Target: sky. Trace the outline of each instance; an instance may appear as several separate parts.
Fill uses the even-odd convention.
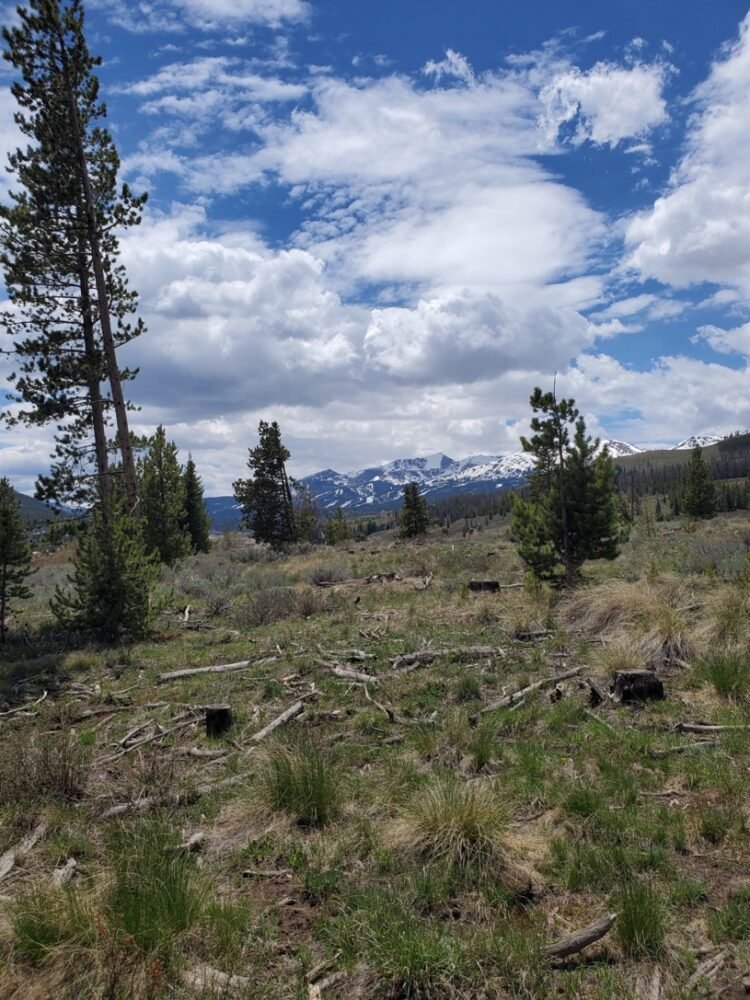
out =
[[[327,468],[344,471],[440,451],[454,458],[515,451],[528,427],[530,393],[536,384],[575,398],[592,432],[646,447],[671,444],[693,433],[725,433],[750,427],[750,19],[746,0],[611,0],[606,6],[585,0],[355,0],[88,0],[86,29],[91,49],[103,57],[100,76],[125,180],[150,196],[142,225],[122,235],[121,252],[148,331],[122,351],[122,363],[141,368],[130,389],[134,430],[150,434],[161,422],[185,459],[192,452],[208,495],[226,494],[245,471],[260,419],[278,420],[296,477]],[[48,465],[51,431],[0,431],[0,472],[26,493]],[[17,145],[8,66],[1,68],[0,160]],[[0,393],[7,386],[9,358],[0,358]],[[6,201],[13,177],[0,176],[0,200]]]

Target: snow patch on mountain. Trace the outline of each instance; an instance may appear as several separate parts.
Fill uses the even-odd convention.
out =
[[[697,447],[708,447],[724,439],[719,436],[704,434],[690,436],[674,446],[671,450],[691,450]]]

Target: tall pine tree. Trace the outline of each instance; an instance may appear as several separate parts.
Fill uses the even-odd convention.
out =
[[[210,521],[204,498],[202,482],[197,473],[196,466],[190,454],[183,473],[184,496],[184,512],[183,525],[189,537],[193,552],[200,552],[207,553],[210,548]]]
[[[702,458],[702,449],[698,446],[693,449],[687,468],[685,484],[682,496],[682,511],[688,518],[707,519],[713,518],[716,514],[717,502],[716,493],[709,468]]]
[[[17,497],[7,478],[1,478],[0,483],[0,643],[4,643],[7,631],[7,619],[13,604],[17,601],[26,599],[32,595],[25,581],[30,574],[31,549],[27,539],[26,529],[20,514],[20,505]]]
[[[533,436],[529,439],[522,438],[523,449],[534,456],[535,466],[531,476],[528,499],[514,498],[512,526],[519,548],[519,554],[537,578],[574,585],[582,563],[588,559],[613,558],[617,555],[619,530],[617,510],[617,495],[614,464],[606,448],[598,451],[599,441],[591,439],[572,399],[557,400],[555,392],[544,393],[537,387],[531,397],[531,405],[535,415],[531,422]],[[571,425],[575,428],[571,444]]]
[[[145,196],[135,198],[126,185],[117,191],[119,159],[110,134],[102,124],[107,110],[99,98],[99,84],[94,70],[101,60],[90,54],[84,34],[82,0],[30,0],[26,8],[18,8],[19,26],[4,30],[5,58],[19,74],[11,89],[18,105],[16,120],[28,143],[11,154],[9,164],[16,181],[9,204],[0,211],[0,242],[6,287],[13,307],[2,314],[2,323],[13,336],[16,364],[15,389],[24,408],[13,419],[35,424],[54,423],[57,432],[52,474],[41,479],[37,492],[45,499],[100,503],[106,521],[113,483],[107,452],[107,417],[113,411],[128,510],[137,507],[137,483],[122,382],[133,374],[118,367],[116,348],[141,332],[141,324],[128,321],[137,301],[118,259],[118,230],[139,223]],[[94,480],[98,485],[93,494],[87,487]]]
[[[286,470],[286,463],[290,457],[290,451],[282,444],[280,428],[277,422],[259,421],[259,445],[249,451],[248,466],[252,473],[252,478],[237,480],[233,485],[235,499],[241,504],[243,511],[243,523],[252,530],[257,541],[267,543],[277,549],[295,540],[297,536],[291,487]]]
[[[177,456],[177,448],[174,442],[167,442],[165,428],[160,425],[149,442],[148,450],[141,463],[140,492],[140,509],[144,541],[147,551],[156,555],[163,562],[172,565],[191,550],[191,538],[185,524],[186,504],[186,486]]]

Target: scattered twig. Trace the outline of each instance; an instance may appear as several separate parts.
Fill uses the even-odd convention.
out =
[[[39,698],[34,701],[4,712],[0,712],[0,717],[5,717],[24,712],[42,703],[48,697],[48,691],[44,690],[43,694]]]
[[[582,929],[567,936],[549,946],[545,950],[546,957],[564,958],[581,951],[593,943],[604,937],[612,928],[617,918],[618,913],[611,913],[594,921]]]
[[[720,970],[724,963],[726,958],[726,952],[722,951],[717,954],[706,959],[698,965],[698,967],[685,984],[685,991],[689,993],[694,988],[704,979],[709,981],[715,977]]]
[[[382,704],[371,697],[365,683],[364,688],[364,692],[367,699],[386,715],[390,722],[405,725],[418,726],[435,724],[436,719],[432,718],[421,720],[407,718],[397,715],[394,710]]]
[[[617,732],[615,728],[590,709],[584,709],[584,713],[593,720],[614,734]]]
[[[481,715],[494,711],[501,708],[509,708],[530,693],[548,686],[553,686],[562,681],[578,675],[582,668],[578,667],[559,674],[535,682],[486,706],[473,716],[474,719]]]
[[[713,733],[750,730],[750,725],[726,725],[700,724],[686,723],[680,722],[675,727],[676,731],[687,733]]]
[[[319,982],[310,984],[308,988],[308,996],[307,1000],[322,1000],[323,991],[333,986],[345,978],[347,974],[346,970],[342,970],[332,974]]]
[[[251,868],[252,869],[246,869],[241,872],[242,876],[246,878],[277,878],[290,879],[293,874],[292,869],[271,869],[271,870]]]
[[[183,791],[170,793],[165,796],[153,796],[121,803],[111,807],[103,813],[103,818],[110,818],[132,811],[144,811],[165,804],[181,805],[191,803],[204,796],[244,782],[253,776],[253,772],[243,772],[218,781],[204,784]],[[300,699],[251,738],[256,745],[278,727],[301,713],[304,709],[304,702]],[[257,747],[251,746],[243,754],[249,756]],[[307,697],[312,697],[317,693],[313,691]]]
[[[659,759],[673,754],[677,754],[710,748],[717,746],[717,741],[713,740],[703,740],[698,742],[687,744],[681,744],[661,750],[652,750],[648,752],[651,757]]]

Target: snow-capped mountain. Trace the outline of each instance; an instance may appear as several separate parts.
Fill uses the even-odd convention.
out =
[[[703,448],[717,443],[723,439],[722,437],[713,435],[703,434],[705,435],[694,435],[687,438],[675,445],[671,450],[691,450],[697,447]]]
[[[600,443],[600,447],[607,446],[610,453],[614,458],[643,453],[643,449],[629,443],[610,439],[604,440]]]
[[[342,473],[329,468],[302,479],[301,483],[309,488],[319,508],[330,512],[339,506],[351,515],[400,508],[403,498],[403,485],[416,481],[422,493],[430,502],[464,492],[487,493],[524,484],[533,465],[533,458],[527,453],[519,451],[503,455],[474,455],[456,461],[441,452],[422,457],[397,459],[380,466]],[[214,530],[233,529],[239,526],[242,511],[233,497],[217,497],[205,499]],[[626,442],[607,439],[600,441],[600,448],[606,445],[614,459],[643,454],[645,450]],[[711,435],[698,435],[686,439],[675,446],[675,450],[688,450],[698,445],[705,447],[722,439]]]

